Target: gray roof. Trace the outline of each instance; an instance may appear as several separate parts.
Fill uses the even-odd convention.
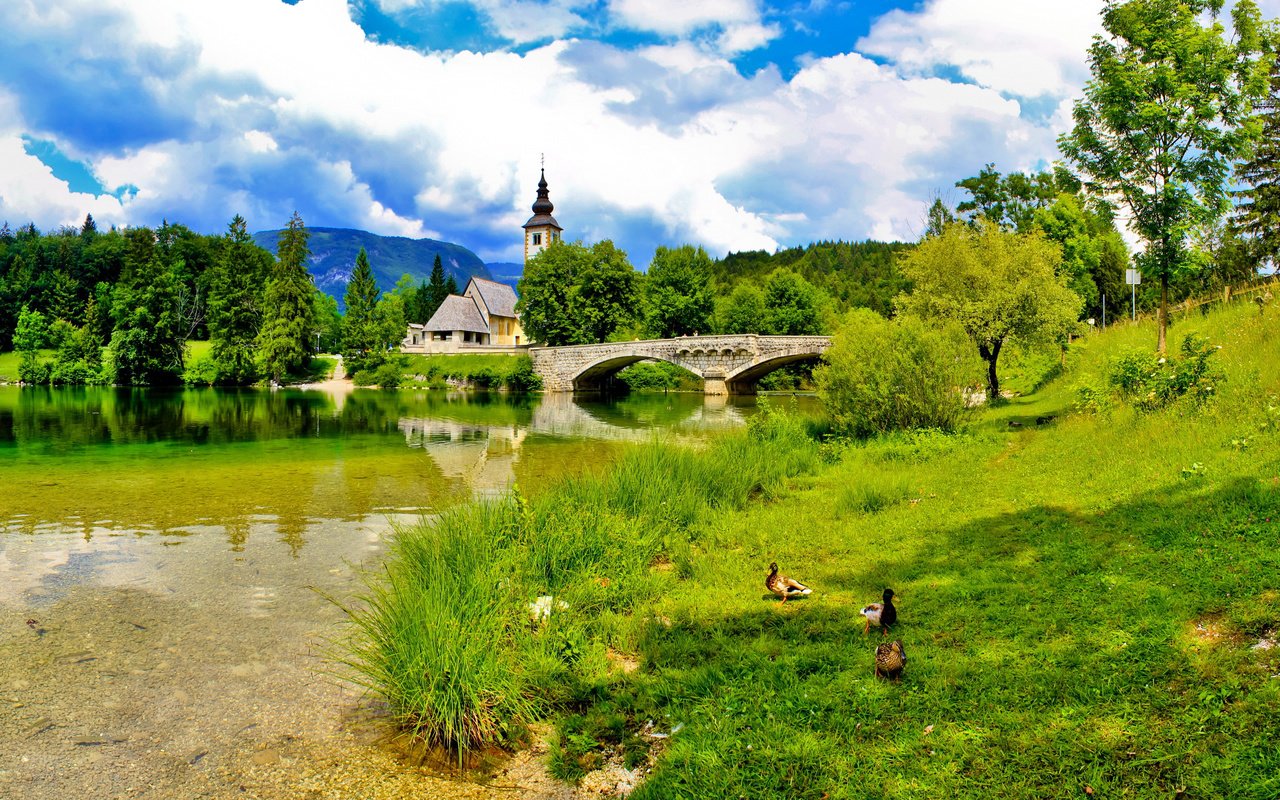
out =
[[[549,214],[536,214],[525,223],[523,227],[527,228],[543,226],[549,226],[553,227],[557,230],[563,230],[554,217]]]
[[[428,331],[466,331],[487,333],[489,329],[474,300],[468,297],[456,295],[449,295],[424,327]]]
[[[515,306],[518,298],[514,289],[509,285],[474,277],[470,280],[476,287],[490,316],[517,317]]]

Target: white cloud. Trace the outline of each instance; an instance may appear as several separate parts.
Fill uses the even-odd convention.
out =
[[[88,154],[95,172],[109,186],[131,183],[140,189],[128,202],[76,196],[12,143],[26,129],[17,100],[0,105],[0,192],[7,215],[48,225],[92,213],[105,222],[156,224],[163,215],[212,233],[238,212],[259,228],[280,226],[297,207],[309,224],[361,227],[381,233],[450,239],[492,260],[517,260],[543,151],[557,216],[571,238],[614,238],[642,266],[654,245],[695,242],[716,253],[805,243],[819,238],[913,237],[930,195],[994,160],[1003,170],[1032,168],[1052,156],[1075,75],[1065,46],[1028,43],[1046,23],[1012,9],[1011,0],[963,0],[993,30],[944,35],[960,0],[932,0],[913,16],[895,13],[873,27],[867,46],[890,63],[881,65],[855,53],[812,60],[788,82],[773,70],[744,78],[728,59],[688,41],[624,52],[601,43],[557,42],[522,53],[423,53],[367,40],[343,0],[302,0],[296,5],[239,0],[213,4],[188,0],[53,0],[42,10],[45,20],[66,19],[59,40],[73,62],[89,48],[110,48],[125,73],[145,75],[145,89],[165,98],[189,129]],[[724,0],[698,4],[617,0],[609,8],[630,26],[682,35],[716,26],[724,51],[755,46],[770,34],[754,1]],[[1061,97],[1052,119],[1029,119],[1012,95]],[[81,35],[74,25],[89,12],[115,15],[110,38]],[[929,76],[945,64],[963,70],[977,86]],[[1084,30],[1096,16],[1087,11],[1057,21]],[[517,13],[522,3],[493,0],[486,7]],[[567,0],[551,6],[572,14],[583,6]]]
[[[857,46],[859,51],[891,60],[900,70],[931,75],[941,68],[953,68],[979,85],[1018,96],[1061,95],[1075,91],[1087,78],[1086,52],[1094,34],[1100,33],[1101,0],[928,0],[919,11],[893,10],[879,19]]]

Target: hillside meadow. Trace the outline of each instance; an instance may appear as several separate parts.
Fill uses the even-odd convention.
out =
[[[1172,344],[1192,332],[1209,337],[1222,378],[1212,402],[1141,415],[1116,400],[1077,412],[1079,386],[1103,387],[1112,362],[1130,349],[1152,349],[1152,325],[1118,326],[1076,342],[1061,363],[1011,362],[1010,384],[1040,387],[1000,407],[975,411],[960,434],[915,433],[856,443],[820,441],[825,428],[776,406],[739,433],[692,452],[654,441],[611,469],[489,506],[465,506],[397,536],[386,571],[372,576],[345,658],[405,726],[456,752],[484,741],[521,742],[520,719],[548,718],[556,724],[550,770],[570,782],[608,762],[653,768],[633,797],[852,798],[891,797],[1276,797],[1280,790],[1280,473],[1280,317],[1245,304],[1174,321]],[[895,590],[908,664],[901,684],[873,677],[876,631],[865,637],[859,609],[889,586]],[[812,586],[812,596],[781,604],[763,588],[768,563]],[[485,629],[486,648],[466,647],[447,631]]]

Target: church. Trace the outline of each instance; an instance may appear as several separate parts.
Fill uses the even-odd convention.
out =
[[[426,324],[410,324],[405,338],[401,344],[401,352],[427,354],[442,353],[513,351],[530,345],[515,308],[518,299],[515,290],[509,285],[472,276],[462,294],[448,296]],[[530,259],[554,242],[560,241],[563,229],[552,215],[554,208],[550,198],[544,168],[538,184],[537,198],[532,207],[533,215],[524,225],[524,261],[526,265]]]

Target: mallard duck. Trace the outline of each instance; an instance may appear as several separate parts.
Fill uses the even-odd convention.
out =
[[[891,625],[896,624],[897,618],[896,608],[891,601],[895,594],[891,588],[885,588],[883,595],[883,603],[874,603],[862,608],[860,613],[867,619],[864,628],[864,636],[868,634],[871,624],[881,625],[882,629],[882,634],[886,633]]]
[[[810,595],[812,590],[808,587],[784,575],[779,574],[777,562],[772,562],[770,566],[770,572],[766,578],[765,585],[768,590],[782,598],[783,603],[789,596],[800,595]]]
[[[883,642],[878,645],[875,652],[875,677],[886,677],[896,681],[900,679],[907,660],[902,640],[895,640],[891,642]]]

